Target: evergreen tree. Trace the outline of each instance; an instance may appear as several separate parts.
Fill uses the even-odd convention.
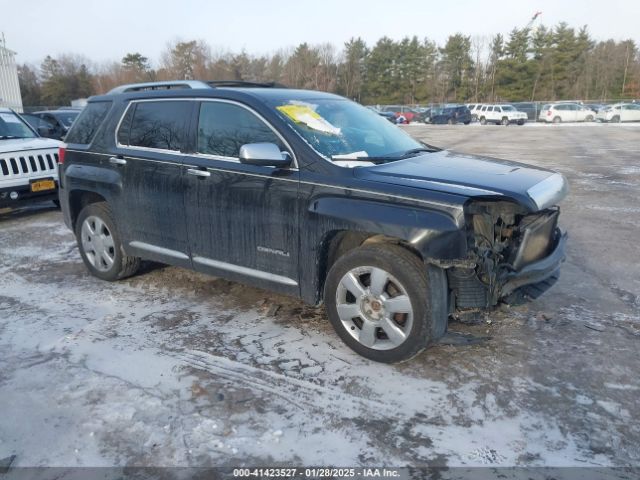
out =
[[[133,53],[128,53],[122,58],[121,63],[123,69],[133,82],[149,81],[154,77],[150,67],[148,58],[137,52]]]
[[[395,103],[400,101],[400,96],[396,88],[398,48],[394,41],[385,36],[380,39],[372,49],[365,62],[366,68],[366,74],[363,88],[365,93],[365,102],[375,104]]]
[[[368,53],[368,49],[364,41],[360,38],[355,39],[351,38],[344,46],[343,62],[341,68],[341,74],[339,80],[339,91],[347,97],[360,101],[361,96],[366,66],[365,64]]]
[[[26,106],[34,106],[41,105],[41,86],[36,71],[30,66],[26,64],[18,65],[18,76],[23,105]]]
[[[471,42],[470,37],[458,33],[449,37],[444,47],[440,49],[441,57],[440,63],[445,76],[443,83],[446,87],[444,93],[444,100],[463,101],[470,97],[471,93],[471,84],[473,76],[473,61],[471,55]]]

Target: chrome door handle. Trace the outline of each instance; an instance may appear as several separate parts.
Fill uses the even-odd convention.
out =
[[[187,174],[188,174],[200,177],[210,177],[211,173],[209,171],[203,170],[193,169],[189,168],[188,170],[187,168]]]
[[[126,165],[127,163],[127,161],[125,159],[116,157],[110,157],[109,160],[110,163],[116,165]]]

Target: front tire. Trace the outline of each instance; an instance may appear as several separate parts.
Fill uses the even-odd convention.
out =
[[[620,116],[616,115],[617,116],[612,117],[611,122],[614,123],[620,123],[621,121]]]
[[[337,334],[352,350],[369,359],[385,363],[391,363],[409,360],[441,337],[446,330],[448,313],[447,304],[447,283],[444,271],[431,265],[425,266],[417,256],[399,245],[377,244],[360,247],[350,251],[336,261],[326,279],[324,297],[328,317]]]
[[[509,124],[509,119],[507,117],[503,117],[501,121],[501,124],[504,126],[508,126]]]
[[[109,205],[105,201],[88,205],[80,212],[76,224],[76,238],[83,261],[91,274],[103,280],[114,281],[134,275],[140,266],[140,258],[125,255],[116,225]]]

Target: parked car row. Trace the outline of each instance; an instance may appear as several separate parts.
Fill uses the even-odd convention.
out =
[[[500,103],[496,104],[472,103],[464,105],[454,104],[435,105],[428,107],[396,105],[387,105],[377,108],[371,107],[392,122],[402,124],[420,122],[438,124],[451,124],[462,123],[466,124],[477,121],[482,123],[509,124],[515,123],[521,125],[528,121],[549,123],[598,121],[607,122],[624,122],[639,121],[636,114],[640,108],[640,102],[635,100],[610,105],[599,103],[584,103],[580,101],[562,101],[545,103],[539,102],[517,102],[509,104]],[[470,120],[469,122],[465,108],[469,111]]]

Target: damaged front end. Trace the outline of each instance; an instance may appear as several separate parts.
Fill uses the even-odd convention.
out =
[[[465,262],[447,270],[452,299],[452,310],[461,311],[495,306],[500,299],[527,285],[540,283],[557,274],[559,268],[565,257],[564,248],[566,237],[558,227],[559,207],[551,207],[533,213],[515,203],[504,201],[480,201],[470,203],[465,210],[469,227],[468,234],[469,255]]]

